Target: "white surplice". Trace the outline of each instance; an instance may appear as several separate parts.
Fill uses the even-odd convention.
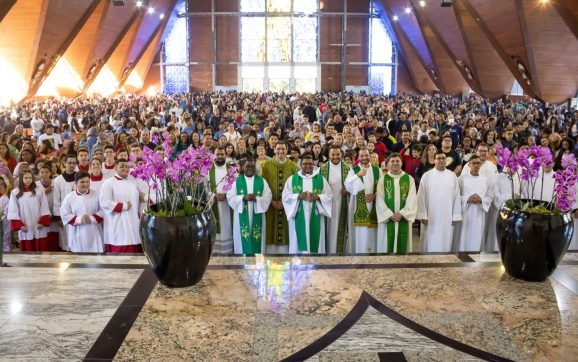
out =
[[[400,193],[400,178],[406,173],[402,171],[400,175],[395,175],[389,172],[386,174],[394,178],[394,210],[389,209],[385,203],[384,176],[381,177],[378,183],[377,188],[376,208],[378,220],[377,239],[377,253],[388,253],[387,223],[393,214],[399,212],[409,224],[408,228],[407,253],[412,252],[412,225],[415,220],[417,213],[417,197],[415,181],[413,177],[409,176],[410,185],[404,208],[400,209],[401,194]],[[395,222],[395,238],[397,239],[399,226],[399,222]],[[394,242],[394,247],[393,252],[397,253],[397,242]]]
[[[220,232],[216,234],[214,250],[213,252],[219,254],[229,254],[233,252],[233,221],[231,217],[231,208],[226,199],[223,201],[215,201],[218,207]],[[221,166],[215,165],[215,172],[216,192],[225,194],[228,192],[224,190],[225,182],[221,182],[227,175],[227,169],[226,165]]]
[[[129,245],[137,245],[141,244],[139,230],[139,192],[135,183],[128,179],[123,179],[117,175],[104,181],[99,194],[99,198],[100,208],[104,217],[104,243],[116,246]],[[131,207],[128,211],[127,203],[131,201]]]
[[[332,162],[329,162],[329,176],[328,180],[332,193],[332,205],[331,218],[327,221],[328,225],[327,229],[328,245],[328,253],[333,254],[337,253],[337,243],[338,231],[340,224],[342,198],[345,197],[347,202],[347,196],[341,196],[341,190],[343,186],[351,195],[353,189],[353,185],[357,182],[361,182],[350,167],[346,178],[343,183],[342,181],[341,162],[335,166]],[[347,243],[347,226],[346,224],[344,236],[346,238],[345,243]]]
[[[461,195],[462,207],[462,214],[461,229],[459,241],[459,251],[477,252],[481,251],[482,243],[485,235],[486,219],[486,215],[492,203],[493,197],[493,190],[491,182],[485,175],[474,176],[469,173],[459,176],[459,183]],[[483,201],[479,204],[468,203],[468,198],[476,193]]]
[[[572,239],[569,247],[568,250],[578,250],[578,210],[577,212],[578,206],[578,196],[577,198],[572,210],[572,214],[574,219],[574,231]],[[575,185],[576,189],[578,195],[578,184]]]
[[[100,210],[98,193],[91,189],[87,194],[81,194],[76,191],[68,194],[63,201],[61,207],[60,212],[62,220],[66,227],[67,231],[68,245],[71,252],[93,252],[100,253],[104,251],[103,232],[102,226],[103,216]],[[82,217],[89,214],[91,222],[90,224],[82,224]]]
[[[254,214],[258,214],[262,215],[262,230],[261,253],[264,254],[266,250],[266,219],[265,214],[268,209],[272,199],[272,193],[265,179],[263,179],[263,191],[261,196],[256,196],[256,202],[248,201],[247,204],[248,208],[249,224],[251,228]],[[233,246],[235,254],[244,254],[242,246],[242,242],[239,217],[243,210],[244,205],[243,198],[246,195],[238,195],[236,185],[234,185],[227,193],[227,202],[234,211],[233,226]],[[255,176],[249,177],[242,175],[241,174],[237,180],[241,177],[245,177],[247,188],[247,194],[254,194],[254,184]]]
[[[53,189],[52,193],[53,197],[53,208],[54,216],[60,216],[60,208],[63,200],[70,192],[74,191],[75,185],[74,181],[67,182],[62,175],[60,175],[54,179],[53,184]],[[66,229],[63,224],[63,226],[58,226],[59,238],[59,245],[62,250],[68,251],[68,242],[66,234]]]
[[[535,181],[534,188],[530,183],[526,181],[522,181],[521,186],[521,197],[524,199],[530,199],[539,200],[547,202],[551,201],[555,184],[554,176],[555,172],[552,171],[548,173],[543,172],[541,168]]]
[[[288,221],[289,233],[289,254],[309,254],[311,249],[309,228],[310,222],[309,214],[311,216],[312,208],[312,202],[303,200],[303,210],[305,214],[305,225],[307,240],[307,251],[299,251],[298,244],[295,228],[295,218],[299,209],[298,193],[293,193],[293,189],[292,184],[294,175],[287,179],[282,194],[282,201]],[[320,200],[315,202],[317,211],[320,215],[320,230],[319,245],[317,254],[322,254],[326,253],[325,244],[325,217],[331,218],[332,198],[331,188],[326,180],[323,178],[323,188],[322,193],[318,195]],[[310,175],[304,175],[301,170],[296,174],[303,178],[303,187],[302,192],[313,192],[313,177],[319,172],[317,171]]]
[[[351,186],[352,190],[351,191],[352,196],[350,197],[348,213],[349,235],[347,246],[348,246],[347,251],[353,254],[368,253],[376,253],[377,235],[377,224],[375,227],[359,226],[354,226],[354,217],[357,207],[356,194],[362,191],[365,191],[365,195],[373,194],[377,191],[374,188],[374,178],[372,168],[369,168],[362,180],[359,176]],[[374,202],[366,202],[367,211],[371,212]],[[380,178],[382,177],[381,169],[379,172]]]
[[[50,229],[49,227],[37,228],[41,216],[51,215],[49,208],[47,199],[45,195],[42,187],[35,189],[35,195],[30,191],[25,191],[20,198],[15,198],[19,191],[19,188],[12,190],[8,207],[8,220],[20,220],[27,228],[26,232],[19,230],[18,235],[19,240],[30,240],[46,238]]]
[[[457,177],[454,172],[448,170],[440,171],[434,168],[423,175],[417,195],[418,203],[418,211],[416,219],[429,221],[427,225],[421,224],[420,242],[421,241],[423,252],[450,252],[452,244],[453,229],[452,222],[461,221],[461,205],[460,190]]]
[[[512,181],[507,173],[499,173],[496,178],[493,184],[493,195],[494,193],[493,205],[490,211],[493,209],[499,211],[505,202],[513,197],[512,192]],[[513,176],[514,194],[518,198],[520,195],[520,184],[516,175]],[[492,243],[486,245],[488,251],[498,251],[497,237]],[[487,228],[493,227],[495,231],[498,214],[497,213],[495,218],[488,220],[494,224],[492,225],[488,225]]]

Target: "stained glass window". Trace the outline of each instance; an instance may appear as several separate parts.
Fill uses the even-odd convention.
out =
[[[294,20],[293,32],[294,46],[294,62],[316,62],[317,58],[317,36],[318,32],[317,28],[318,26],[316,17],[296,17]]]
[[[287,12],[291,11],[291,0],[267,0],[267,11],[270,12]],[[301,0],[296,0],[297,3]]]
[[[370,64],[368,71],[369,77],[369,85],[373,94],[392,94],[395,90],[393,85],[394,75],[395,70],[396,72],[394,49],[393,43],[380,17],[373,17],[369,19],[370,33],[369,62],[376,65]],[[375,13],[376,11],[372,1],[372,12]]]
[[[291,17],[273,17],[267,19],[267,58],[269,62],[291,62]]]
[[[242,60],[244,62],[264,62],[266,53],[265,19],[264,17],[242,17],[241,20],[242,33],[241,38],[242,50],[241,48]]]
[[[176,93],[187,92],[189,87],[189,77],[188,54],[189,54],[188,39],[187,18],[177,18],[168,34],[164,44],[163,61],[163,65],[161,69],[164,78],[163,92],[168,93]],[[185,4],[179,10],[179,12],[186,12]]]

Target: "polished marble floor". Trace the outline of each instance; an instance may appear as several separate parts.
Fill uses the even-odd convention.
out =
[[[511,278],[505,274],[497,255],[433,255],[326,257],[214,257],[203,281],[191,288],[169,289],[157,283],[143,256],[40,254],[14,254],[3,258],[13,267],[0,269],[0,360],[60,360],[177,361],[267,361],[290,360],[333,361],[411,361],[530,360],[575,361],[578,354],[578,254],[568,253],[555,276],[542,283],[526,283]]]

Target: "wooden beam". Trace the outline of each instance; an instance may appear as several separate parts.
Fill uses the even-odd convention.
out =
[[[411,0],[411,3],[414,9],[414,13],[416,14],[416,18],[421,18],[421,21],[425,23],[431,30],[437,40],[441,45],[444,49],[464,79],[473,90],[480,94],[482,93],[476,82],[469,79],[466,72],[464,67],[458,63],[458,59],[433,23],[430,21],[426,13],[421,14],[420,7],[415,6],[414,1],[416,0]]]
[[[137,9],[117,37],[105,55],[102,59],[102,61],[97,64],[95,69],[90,79],[87,79],[83,91],[84,94],[89,88],[97,77],[104,66],[113,54],[116,49],[126,34],[130,29],[132,25],[136,22],[138,18],[143,16],[144,13],[142,9]]]
[[[89,18],[90,18],[101,1],[107,1],[105,0],[93,0],[88,9],[84,12],[59,48],[57,52],[51,57],[51,61],[46,66],[38,78],[32,77],[28,92],[28,97],[34,96],[44,81],[45,80],[69,47]]]
[[[572,32],[577,39],[578,37],[578,18],[576,18],[564,3],[560,0],[551,0],[551,4],[555,9],[566,25]]]
[[[11,9],[16,2],[16,0],[3,0],[0,4],[0,22],[1,22]]]
[[[526,81],[522,78],[521,74],[518,70],[517,65],[505,51],[501,46],[481,17],[470,3],[469,0],[455,0],[461,2],[469,14],[474,20],[486,38],[500,57],[503,62],[508,68],[523,89],[525,93],[531,97],[537,97],[536,93],[532,85],[528,85]]]
[[[483,95],[483,88],[482,88],[479,76],[472,52],[470,42],[464,28],[463,23],[460,12],[457,8],[457,4],[454,4],[453,8],[460,31],[468,57],[467,61],[467,65],[470,69],[474,77],[474,81],[477,85],[477,89],[479,89],[479,93]],[[466,73],[466,79],[470,80],[469,79]]]
[[[522,0],[516,0],[516,9],[518,20],[520,26],[525,48],[529,64],[523,66],[529,66],[528,72],[530,73],[531,81],[534,85],[535,94],[539,94],[539,83],[537,75],[537,69],[533,51],[530,40],[528,31],[528,27],[525,16],[523,6]]]

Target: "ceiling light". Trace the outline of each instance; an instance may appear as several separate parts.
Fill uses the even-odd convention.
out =
[[[393,16],[393,21],[398,21],[399,17],[396,15]]]
[[[159,17],[160,19],[164,19],[165,14],[164,16],[164,14],[160,14]]]
[[[426,2],[423,0],[421,0],[419,3],[419,4],[421,7],[425,7],[426,6]]]
[[[141,1],[137,1],[136,4],[137,7],[141,7],[143,4],[143,2]]]
[[[153,7],[149,7],[147,11],[149,14],[155,13],[154,12],[154,8]]]
[[[405,13],[408,14],[412,13],[411,12],[411,8],[410,7],[406,7],[405,9]]]

